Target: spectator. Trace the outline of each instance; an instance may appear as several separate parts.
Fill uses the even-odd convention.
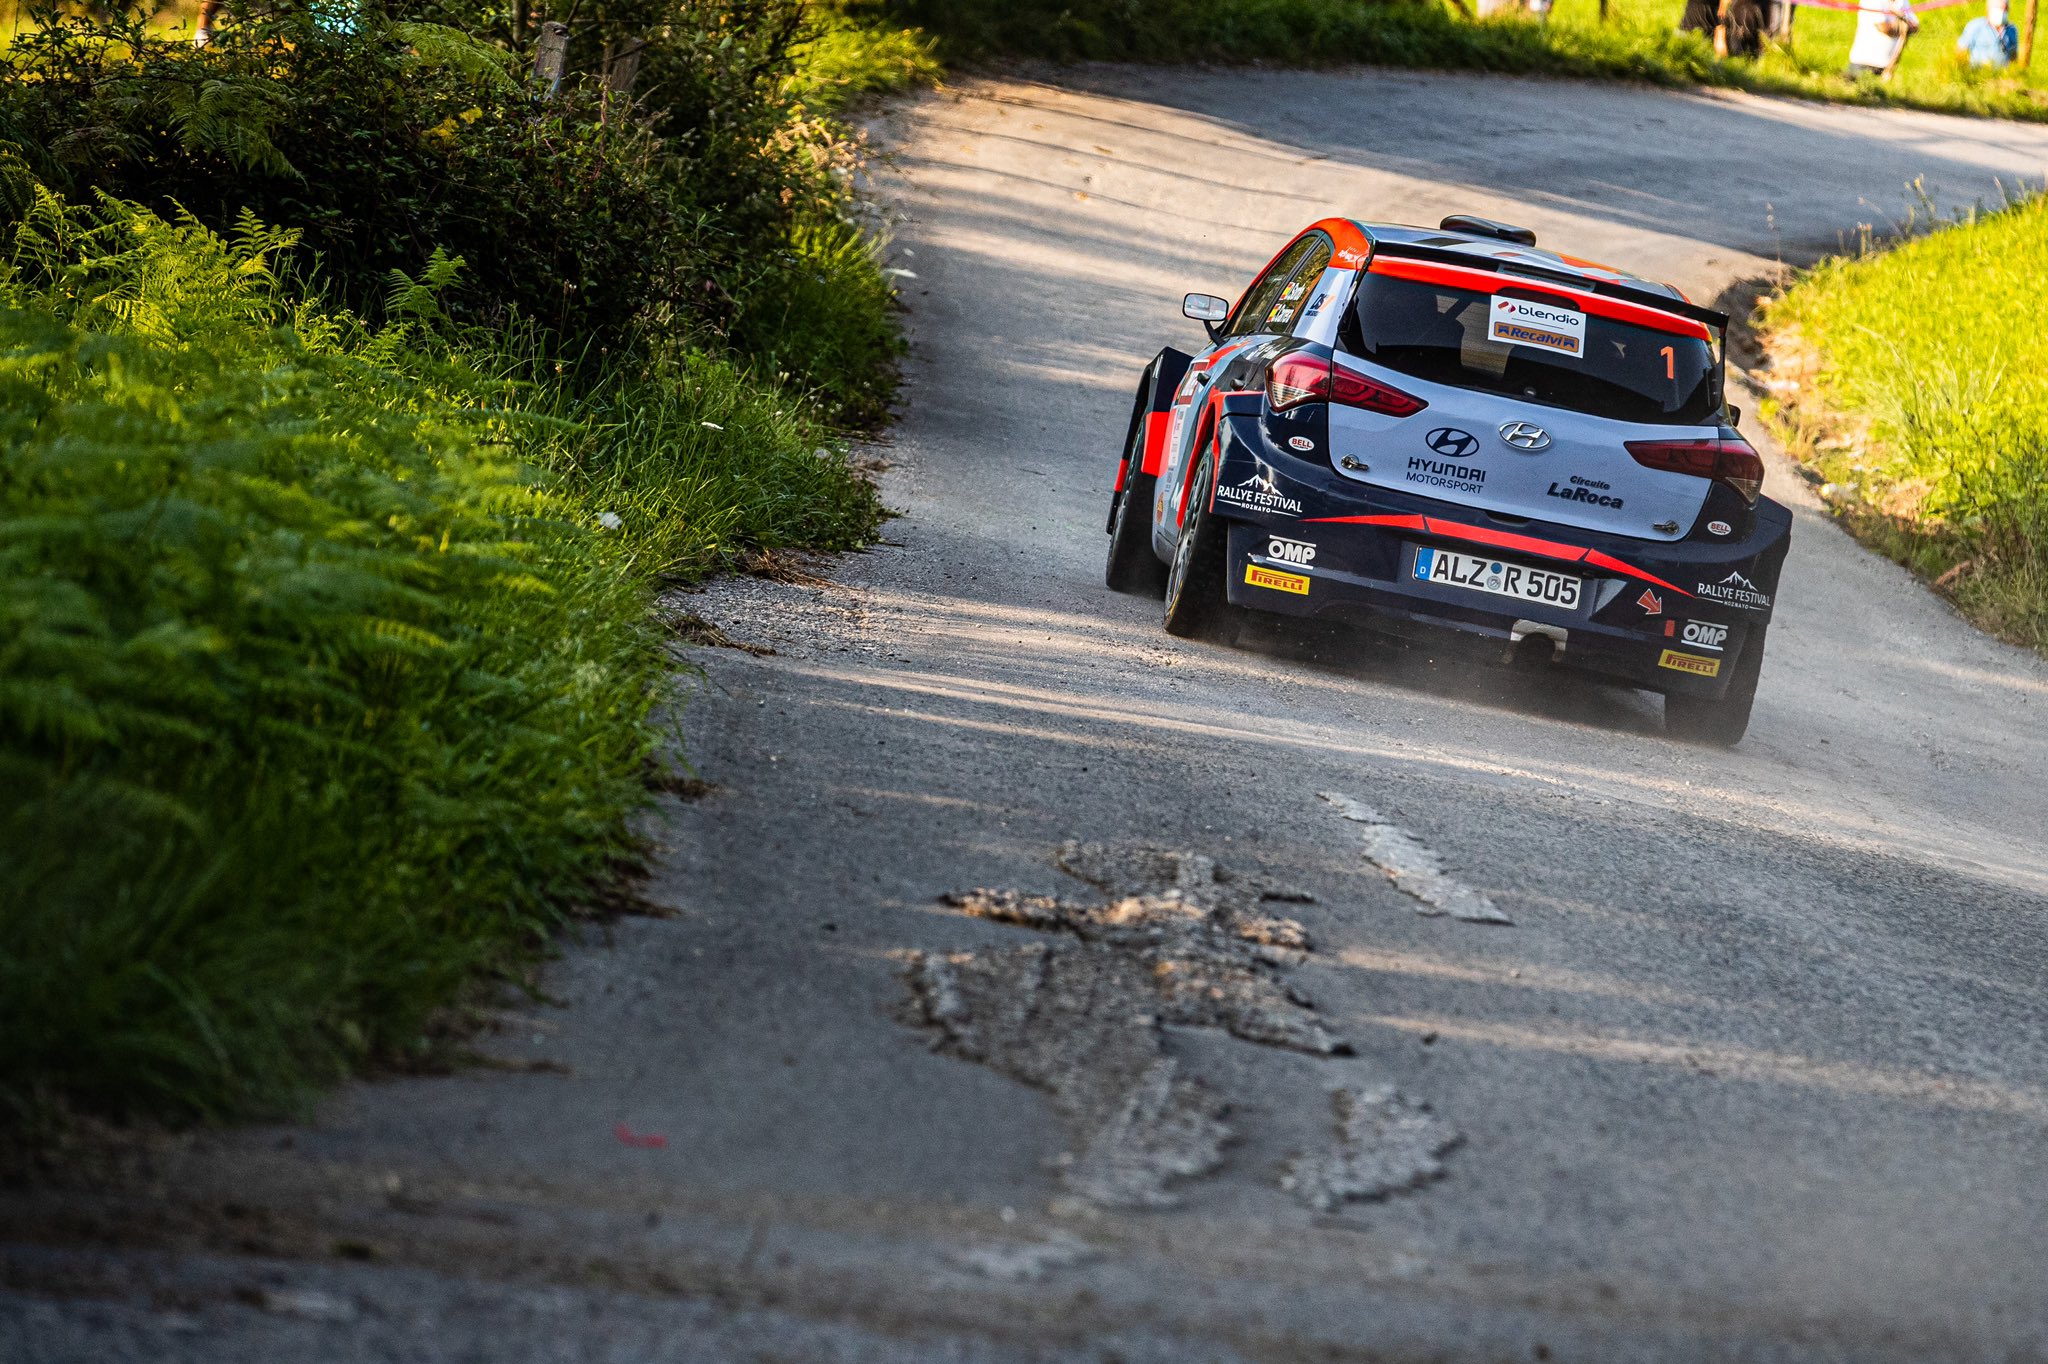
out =
[[[1724,58],[1733,57],[1756,58],[1761,52],[1765,16],[1760,0],[1721,0],[1714,40],[1716,55]]]
[[[1986,13],[1969,21],[1960,35],[1958,47],[1971,66],[2003,68],[2017,59],[2019,41],[2018,31],[2008,18],[2007,0],[1987,0]]]
[[[1680,31],[1696,32],[1712,41],[1720,20],[1716,0],[1687,0],[1679,25]]]
[[[1851,78],[1873,76],[1886,81],[1891,79],[1911,37],[1920,25],[1909,0],[1864,0],[1849,58],[1848,73]]]

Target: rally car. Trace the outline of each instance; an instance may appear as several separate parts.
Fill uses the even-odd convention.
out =
[[[1167,631],[1223,638],[1245,610],[1404,630],[1451,628],[1663,695],[1667,733],[1732,746],[1747,728],[1791,527],[1788,510],[1760,494],[1765,469],[1723,396],[1726,315],[1692,303],[1675,288],[1538,248],[1529,229],[1458,214],[1433,230],[1326,218],[1297,235],[1235,301],[1189,293],[1183,311],[1206,326],[1211,344],[1197,355],[1162,349],[1141,378],[1115,482],[1106,579],[1111,589],[1164,596]]]

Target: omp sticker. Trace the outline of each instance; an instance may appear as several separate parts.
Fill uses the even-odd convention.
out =
[[[1660,655],[1659,662],[1660,667],[1694,675],[1710,678],[1717,676],[1721,665],[1721,660],[1689,654],[1666,648]]]
[[[1586,318],[1582,311],[1515,298],[1494,295],[1490,304],[1488,336],[1490,340],[1534,347],[1572,356],[1582,355],[1585,346]]]
[[[1689,621],[1684,625],[1683,638],[1687,644],[1699,648],[1718,652],[1723,648],[1729,631],[1727,626],[1708,622]]]
[[[1317,548],[1314,543],[1275,536],[1270,536],[1266,554],[1268,558],[1290,563],[1305,565],[1311,563],[1316,558]]]
[[[1310,579],[1303,575],[1281,572],[1254,565],[1247,565],[1245,580],[1248,585],[1300,595],[1308,595],[1310,590]]]

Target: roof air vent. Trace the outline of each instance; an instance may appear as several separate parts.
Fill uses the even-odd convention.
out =
[[[1537,238],[1534,230],[1470,215],[1455,214],[1445,217],[1440,224],[1440,229],[1494,238],[1527,247],[1535,247]]]

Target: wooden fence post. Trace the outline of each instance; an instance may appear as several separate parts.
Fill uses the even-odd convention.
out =
[[[534,84],[542,89],[545,97],[551,98],[558,94],[565,72],[569,31],[566,25],[557,21],[548,21],[541,26],[541,32],[536,44],[533,77]]]
[[[627,41],[615,52],[608,43],[604,67],[603,82],[607,99],[626,100],[630,97],[647,43],[645,39]]]
[[[2027,70],[2030,65],[2038,14],[2038,0],[2027,0],[2017,63],[2022,72]]]

